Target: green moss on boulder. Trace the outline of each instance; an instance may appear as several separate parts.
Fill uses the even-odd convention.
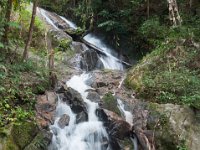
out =
[[[27,145],[31,143],[31,142],[34,138],[38,132],[38,128],[37,125],[32,122],[26,122],[24,123],[23,123],[19,125],[13,125],[13,127],[11,131],[11,135],[14,141],[19,148],[20,149],[24,149]]]
[[[42,132],[39,132],[30,144],[26,147],[25,148],[24,150],[46,150],[48,149],[48,145],[50,144],[52,136],[53,135],[49,132],[43,131],[45,132],[40,131]]]
[[[114,112],[119,115],[121,115],[121,113],[118,107],[117,106],[117,101],[115,97],[113,96],[111,92],[106,93],[103,97],[103,108],[107,109]]]

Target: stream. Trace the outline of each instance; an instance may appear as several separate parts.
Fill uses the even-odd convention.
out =
[[[92,79],[92,71],[88,72],[82,71],[81,75],[73,75],[66,83],[67,87],[69,87],[77,91],[81,96],[86,106],[88,116],[88,120],[77,124],[76,121],[77,114],[73,112],[70,106],[58,95],[58,100],[57,104],[56,111],[55,121],[53,125],[50,125],[50,129],[53,134],[52,142],[48,149],[51,150],[112,150],[112,147],[108,144],[110,140],[109,135],[106,130],[102,121],[100,121],[96,114],[96,110],[99,108],[99,104],[91,101],[87,98],[88,94],[87,90],[93,90],[90,84]],[[99,37],[92,33],[88,33],[83,39],[89,43],[92,44],[103,51],[104,55],[99,54],[98,56],[102,63],[104,69],[119,70],[123,71],[124,67],[117,57],[117,55],[114,50],[105,44]],[[123,101],[117,98],[118,107],[126,121],[131,125],[133,124],[132,120],[132,116],[131,112],[127,111],[124,106]],[[40,13],[47,22],[56,30],[60,30],[56,24],[49,17],[47,11],[43,9],[39,8]],[[59,127],[59,121],[63,115],[69,115],[69,121],[68,125],[63,128]],[[68,24],[73,30],[77,29],[76,24],[61,16],[59,16],[62,20]],[[133,142],[135,149],[133,150],[137,150],[137,142],[136,138],[130,138]],[[124,79],[119,83],[119,89]]]

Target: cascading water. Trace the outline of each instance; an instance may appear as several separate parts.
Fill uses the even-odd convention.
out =
[[[96,36],[90,33],[85,36],[84,35],[84,40],[92,44],[103,51],[105,55],[100,55],[100,59],[103,64],[105,69],[119,70],[123,70],[123,66],[119,59],[112,55],[115,53],[113,49],[109,48],[106,44],[104,44],[102,40]],[[41,8],[38,8],[38,9],[43,17],[44,17],[47,22],[56,29],[59,30],[59,29],[53,22],[48,15],[48,12],[45,10]],[[77,29],[77,28],[76,24],[75,24],[64,17],[63,16],[59,16],[61,19],[69,25],[69,27],[75,30]]]
[[[64,17],[62,16],[58,16],[67,23],[70,27],[70,28],[74,29],[78,29],[77,28],[76,24],[75,24],[72,22],[68,20]]]
[[[100,57],[100,61],[101,60],[103,64],[105,69],[121,70],[123,70],[123,66],[121,62],[120,64],[120,60],[119,60],[111,54],[115,52],[114,51],[103,43],[99,38],[94,35],[90,33],[91,34],[87,34],[84,38],[85,42],[86,40],[87,42],[92,44],[103,51],[106,55],[106,56],[101,55]]]
[[[125,106],[123,102],[119,99],[117,99],[118,105],[118,107],[120,111],[123,115],[124,116],[126,121],[132,126],[133,124],[132,120],[133,116],[132,113],[126,110],[125,111]],[[138,143],[136,135],[132,133],[132,136],[131,134],[130,138],[134,146],[134,150],[138,150]]]
[[[125,107],[123,103],[120,99],[117,99],[118,105],[119,110],[123,113],[124,116],[126,121],[131,125],[133,124],[132,120],[133,116],[132,113],[126,110],[125,111]]]
[[[59,30],[59,29],[53,22],[49,17],[47,13],[49,13],[47,11],[41,8],[37,8],[37,10],[44,18],[49,24],[57,30]]]
[[[75,123],[76,117],[76,115],[72,112],[71,108],[64,103],[63,103],[61,99],[59,99],[56,113],[56,118],[55,122],[50,128],[53,133],[53,138],[52,143],[49,149],[50,150],[107,150],[110,148],[104,147],[103,143],[104,141],[108,141],[108,136],[106,131],[104,127],[103,126],[102,122],[98,121],[98,119],[95,113],[96,109],[98,108],[98,104],[93,102],[92,102],[86,98],[88,93],[85,91],[92,88],[85,83],[89,80],[90,80],[90,75],[88,74],[83,74],[79,76],[74,76],[68,81],[66,82],[67,86],[72,88],[80,93],[85,103],[87,104],[88,116],[89,117],[87,122],[85,122],[77,124]],[[70,120],[69,125],[62,129],[59,127],[58,122],[60,118],[63,114],[67,114],[70,116]]]
[[[68,105],[58,96],[58,103],[56,109],[56,113],[55,120],[54,124],[50,126],[50,129],[53,134],[52,142],[50,146],[49,145],[49,150],[109,150],[113,149],[109,145],[109,138],[107,133],[104,127],[102,122],[98,120],[98,118],[95,113],[97,108],[99,107],[98,104],[87,99],[88,94],[87,90],[92,88],[87,84],[91,77],[90,74],[82,73],[84,74],[73,76],[70,80],[66,82],[67,86],[70,87],[80,93],[85,103],[86,103],[88,116],[88,121],[83,122],[76,124],[76,115]],[[103,43],[101,39],[92,34],[89,34],[84,37],[85,41],[92,44],[103,51],[105,55],[100,55],[100,59],[106,69],[123,70],[123,66],[119,59],[112,55],[116,52],[110,48]],[[118,106],[122,113],[124,114],[126,121],[132,125],[132,114],[124,109],[124,105],[120,99],[118,99]],[[60,30],[48,16],[48,12],[40,8],[39,7],[40,14],[44,17],[47,22],[57,30]],[[59,121],[63,115],[68,115],[70,119],[69,120],[69,124],[62,129],[59,125]],[[61,16],[58,16],[68,24],[71,29],[77,29],[77,26],[72,22]],[[132,139],[134,144],[134,150],[137,150],[137,139],[133,137]],[[119,84],[119,88],[120,88],[123,81]]]

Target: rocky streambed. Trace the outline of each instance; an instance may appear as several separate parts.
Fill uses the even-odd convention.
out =
[[[184,106],[169,104],[161,104],[152,103],[136,98],[138,94],[129,89],[125,85],[124,80],[126,77],[126,70],[108,69],[103,69],[108,61],[102,61],[103,56],[91,47],[79,41],[74,41],[74,32],[77,27],[55,14],[38,8],[38,15],[46,24],[48,28],[48,44],[51,49],[60,48],[64,51],[55,56],[55,69],[57,73],[58,83],[54,91],[46,91],[44,95],[39,95],[37,99],[36,110],[37,126],[33,123],[27,123],[22,126],[24,128],[12,126],[10,143],[14,143],[18,146],[11,146],[11,149],[17,149],[36,150],[50,149],[51,150],[62,149],[73,149],[74,144],[78,149],[121,150],[130,150],[134,148],[144,150],[174,150],[183,148],[186,146],[192,150],[198,150],[200,137],[199,122],[195,115],[194,111],[188,107]],[[83,128],[86,136],[78,138],[83,130],[75,130]],[[74,138],[81,143],[72,144],[71,148],[69,142],[73,143]],[[80,78],[83,74],[89,75],[89,79]],[[83,92],[79,87],[83,81],[84,85]],[[84,147],[86,143],[95,147]],[[75,77],[81,80],[72,80]],[[91,123],[84,126],[87,122]],[[93,144],[90,143],[92,138]],[[129,115],[127,118],[127,112]],[[72,87],[77,86],[77,88]]]
[[[66,32],[67,31],[76,29],[77,27],[71,26],[65,21],[59,21],[54,13],[53,20],[50,16],[52,23],[61,29],[59,31],[50,25],[51,41],[57,41],[54,43],[58,43],[61,41],[71,41],[69,45],[71,50],[75,53],[70,57],[63,53],[62,59],[55,65],[60,74],[58,75],[59,81],[56,93],[48,92],[44,95],[38,98],[38,108],[45,104],[47,109],[44,113],[43,109],[39,110],[37,116],[40,127],[47,130],[51,124],[55,121],[56,106],[58,102],[58,97],[71,108],[76,115],[75,124],[79,124],[88,121],[87,105],[86,104],[81,96],[81,94],[72,88],[68,87],[65,83],[74,75],[80,75],[84,71],[90,71],[91,78],[87,81],[87,85],[91,86],[91,88],[87,90],[87,98],[93,102],[98,103],[99,107],[94,111],[99,120],[102,121],[105,128],[108,134],[108,139],[105,138],[101,139],[102,149],[133,149],[135,143],[135,149],[153,150],[154,149],[167,150],[183,148],[186,146],[192,150],[198,150],[200,136],[199,123],[193,111],[189,107],[170,104],[161,104],[151,103],[135,98],[137,93],[125,87],[123,80],[126,78],[126,71],[120,71],[107,69],[103,69],[104,64],[102,62],[97,51],[83,43],[74,41]],[[70,119],[69,114],[63,114],[58,121],[59,126],[62,128],[69,125]],[[132,113],[132,122],[127,122],[125,114],[120,109],[118,101],[119,98],[124,104],[124,110]],[[46,97],[44,102],[42,102],[41,97]],[[67,68],[67,72],[63,71],[65,67]],[[54,45],[54,47],[58,46],[59,45]]]

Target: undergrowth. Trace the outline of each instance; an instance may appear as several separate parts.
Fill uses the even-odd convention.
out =
[[[172,39],[160,45],[151,53],[144,57],[142,61],[134,68],[130,71],[126,81],[126,85],[136,90],[139,94],[139,96],[148,100],[155,102],[163,103],[186,104],[193,107],[200,109],[200,63],[200,48],[196,47],[192,39],[182,40]]]
[[[26,120],[30,119],[34,119],[34,107],[36,100],[36,94],[38,94],[43,93],[48,86],[47,73],[47,71],[41,66],[30,60],[26,62],[22,62],[17,60],[12,63],[12,64],[5,62],[8,61],[0,56],[0,115],[0,126],[4,126],[10,123],[19,123]]]

